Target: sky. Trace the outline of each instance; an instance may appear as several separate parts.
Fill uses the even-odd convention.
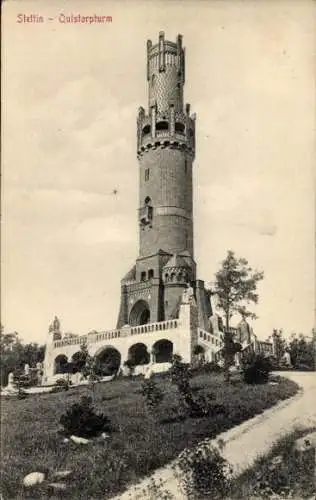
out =
[[[282,328],[287,335],[294,331],[309,334],[315,323],[315,205],[314,201],[315,129],[315,3],[311,1],[167,1],[42,1],[10,1],[3,4],[2,83],[2,185],[1,320],[6,332],[17,331],[25,342],[45,342],[49,326],[55,314],[60,317],[62,331],[83,334],[93,330],[115,329],[120,299],[120,280],[134,263],[138,253],[138,168],[136,156],[136,116],[139,105],[147,107],[146,42],[148,38],[156,42],[161,29],[172,42],[180,32],[186,49],[186,74],[185,99],[197,115],[196,159],[194,165],[194,212],[195,254],[199,278],[211,283],[228,249],[247,259],[253,268],[264,271],[265,277],[259,287],[259,304],[253,309],[259,317],[253,324],[254,331],[264,340],[275,328]],[[62,24],[58,21],[60,12],[112,16],[112,24]],[[16,23],[18,13],[43,15],[45,23]]]

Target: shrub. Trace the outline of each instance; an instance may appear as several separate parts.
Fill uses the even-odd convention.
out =
[[[209,362],[204,365],[205,374],[206,373],[219,373],[223,371],[223,368],[216,363],[214,362]]]
[[[217,373],[221,373],[224,369],[217,364],[218,363],[212,362],[207,362],[203,364],[202,364],[191,369],[191,373],[194,375],[205,374]]]
[[[267,358],[262,355],[258,355],[252,354],[243,360],[243,377],[245,382],[249,384],[258,384],[267,383],[271,369],[271,364],[268,358]]]
[[[66,380],[61,378],[56,381],[55,385],[63,390],[68,390],[69,388],[69,382]]]
[[[24,399],[28,397],[28,393],[27,393],[22,389],[20,389],[18,393],[18,399]]]
[[[33,387],[37,385],[38,379],[32,374],[28,375],[19,375],[15,377],[15,383],[20,385],[20,387],[27,388]]]
[[[172,382],[176,385],[181,395],[185,396],[187,393],[191,393],[190,382],[190,378],[192,377],[192,373],[190,369],[190,365],[182,362],[180,356],[173,356],[172,365],[169,370],[170,377]]]
[[[180,479],[188,498],[201,499],[211,498],[214,499],[225,498],[230,486],[232,471],[227,461],[222,456],[218,449],[211,445],[210,441],[205,439],[197,448],[190,450],[185,450],[179,455],[178,463],[181,473]]]
[[[295,365],[295,369],[301,371],[314,371],[315,369],[315,367],[309,365],[304,363],[298,363]]]
[[[160,479],[156,479],[152,477],[151,477],[149,481],[149,483],[146,487],[142,489],[142,497],[151,500],[174,500],[175,498],[173,494],[168,490],[164,489],[163,481],[160,477]]]
[[[96,414],[92,406],[92,398],[84,396],[80,399],[80,403],[74,403],[68,411],[60,417],[60,424],[64,427],[66,435],[75,435],[80,437],[89,438],[94,437],[104,432],[108,432],[113,430],[109,418],[103,414]]]
[[[164,397],[163,393],[155,381],[151,379],[147,379],[149,380],[144,380],[142,384],[141,391],[143,395],[145,398],[146,405],[150,412],[154,412],[158,407],[161,403]]]
[[[171,376],[171,381],[176,384],[183,401],[187,407],[189,416],[195,418],[205,417],[210,413],[209,396],[194,394],[196,391],[190,385],[190,379],[193,375],[193,371],[188,364],[182,362],[180,356],[174,356],[172,365],[169,371]]]
[[[180,405],[170,406],[166,406],[163,410],[163,418],[159,422],[163,424],[172,423],[183,421],[186,420],[187,416],[187,412],[183,405],[179,404]]]

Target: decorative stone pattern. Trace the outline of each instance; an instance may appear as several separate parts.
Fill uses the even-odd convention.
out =
[[[159,40],[157,45],[152,46],[151,41],[147,44],[147,77],[149,85],[149,108],[156,104],[159,112],[163,112],[167,110],[170,102],[172,102],[176,110],[182,110],[183,104],[184,65],[184,51],[182,48],[182,37],[179,35],[176,43],[165,41],[163,31],[159,35]]]

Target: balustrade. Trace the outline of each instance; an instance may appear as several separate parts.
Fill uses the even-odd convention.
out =
[[[220,339],[213,335],[201,329],[198,329],[198,335],[203,341],[213,345],[215,344],[216,346],[221,345],[221,339]]]
[[[168,320],[163,322],[151,323],[144,325],[132,327],[125,328],[121,330],[116,330],[99,333],[91,334],[88,336],[84,336],[71,339],[60,340],[54,342],[54,348],[59,348],[72,345],[77,345],[85,343],[89,343],[88,344],[100,342],[106,340],[110,340],[125,337],[132,335],[151,333],[165,330],[174,329],[178,327],[178,320]]]

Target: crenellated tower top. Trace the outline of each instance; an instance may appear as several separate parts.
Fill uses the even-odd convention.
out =
[[[194,158],[195,148],[195,115],[190,116],[190,104],[184,105],[183,93],[185,80],[185,49],[182,45],[182,35],[178,34],[176,42],[166,41],[164,33],[160,31],[158,41],[154,46],[151,40],[147,40],[147,70],[148,92],[148,112],[141,106],[138,111],[137,128],[138,133],[137,148],[138,156],[153,147],[170,146],[184,150]]]

